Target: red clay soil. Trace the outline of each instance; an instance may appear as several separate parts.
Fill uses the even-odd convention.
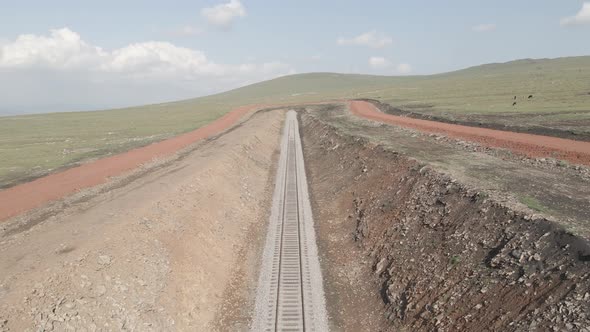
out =
[[[236,109],[207,125],[190,132],[159,142],[109,157],[104,158],[73,168],[46,176],[27,183],[22,184],[0,191],[0,221],[17,215],[31,209],[39,207],[48,202],[59,199],[83,189],[108,182],[109,177],[120,175],[156,158],[169,155],[198,141],[219,133],[232,126],[243,116],[250,111],[260,107],[258,106],[245,106]]]
[[[449,137],[476,142],[485,146],[497,148],[506,148],[516,153],[530,157],[549,157],[567,161],[575,164],[590,165],[590,142],[577,141],[553,137],[472,127],[391,115],[380,112],[374,105],[363,101],[349,101],[350,110],[355,115],[368,119],[414,129],[425,132],[442,134]]]

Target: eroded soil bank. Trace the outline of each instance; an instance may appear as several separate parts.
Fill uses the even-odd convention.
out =
[[[345,135],[336,128],[308,114],[302,114],[302,136],[323,268],[329,313],[335,330],[363,331],[590,331],[590,249],[586,241],[563,230],[557,225],[506,207],[489,199],[487,195],[417,162],[359,138]]]
[[[374,105],[382,111],[388,114],[404,116],[413,118],[467,126],[485,128],[548,136],[564,138],[573,140],[590,141],[590,133],[581,131],[567,130],[532,124],[527,126],[521,124],[528,122],[520,120],[534,117],[539,115],[524,113],[511,115],[512,123],[506,123],[507,119],[502,119],[502,115],[491,114],[463,115],[461,119],[451,118],[425,113],[416,112],[409,110],[403,110],[386,103],[381,102],[373,99],[360,99],[359,100],[366,101]],[[571,126],[583,126],[584,124],[579,121],[572,121]],[[519,119],[519,122],[514,120]]]

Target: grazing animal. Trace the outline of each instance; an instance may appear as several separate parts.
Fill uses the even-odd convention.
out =
[[[532,99],[533,97],[533,95],[529,95],[528,98],[528,99]]]
[[[517,104],[517,102],[513,102],[512,106],[516,106]]]
[[[517,96],[514,96],[514,100],[518,99],[517,98]]]

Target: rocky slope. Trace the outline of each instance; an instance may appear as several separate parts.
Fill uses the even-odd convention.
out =
[[[320,237],[327,241],[324,263],[328,271],[327,288],[336,292],[355,293],[355,301],[373,303],[372,309],[358,308],[358,315],[372,317],[376,329],[392,331],[590,331],[590,248],[587,241],[571,234],[543,218],[514,210],[492,200],[487,195],[429,167],[359,138],[344,135],[336,128],[309,115],[303,115],[303,134],[312,190],[318,222],[335,225],[343,230],[339,239],[330,241],[330,227],[318,224]],[[344,304],[332,301],[329,305],[333,316],[343,317],[354,312]],[[348,331],[354,323],[342,317],[337,325]],[[352,270],[360,271],[356,277],[341,281]],[[357,289],[365,289],[371,294],[357,293]]]

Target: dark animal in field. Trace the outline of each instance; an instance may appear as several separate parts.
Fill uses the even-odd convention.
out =
[[[517,98],[517,96],[514,96],[514,100],[518,99]]]
[[[517,104],[517,102],[513,102],[512,106],[516,106]]]
[[[533,95],[529,95],[528,98],[528,99],[532,99],[533,97]]]

